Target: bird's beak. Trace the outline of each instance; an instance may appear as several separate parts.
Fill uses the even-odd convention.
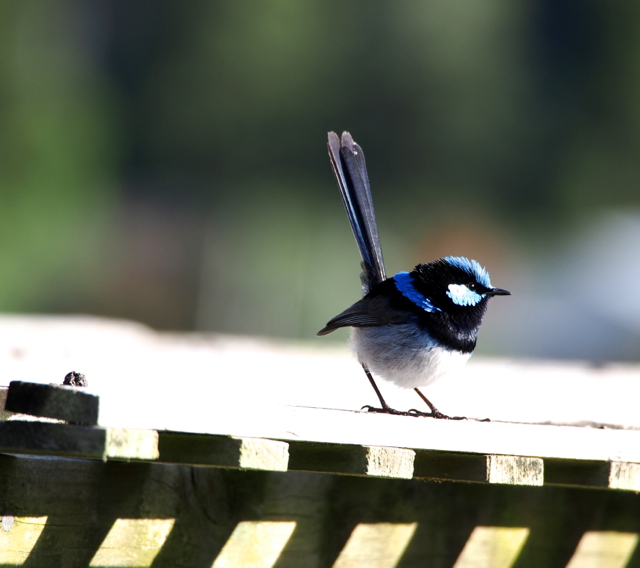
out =
[[[490,296],[501,295],[511,295],[511,292],[508,291],[503,289],[495,288],[491,288],[488,293]]]

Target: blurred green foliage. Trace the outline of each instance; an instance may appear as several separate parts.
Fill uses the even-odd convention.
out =
[[[73,296],[78,288],[93,286],[96,267],[94,249],[99,244],[109,210],[117,198],[114,188],[118,161],[114,125],[117,119],[109,93],[109,81],[83,49],[72,26],[75,16],[70,3],[26,2],[7,2],[0,5],[0,304],[4,311],[26,311],[37,310],[65,295]]]
[[[358,295],[357,258],[324,149],[327,130],[350,130],[367,155],[389,273],[447,253],[474,256],[491,268],[495,283],[505,287],[517,276],[512,260],[540,255],[575,223],[603,207],[637,207],[640,172],[640,33],[640,6],[564,0],[423,2],[415,0],[355,2],[148,0],[127,1],[27,0],[0,3],[0,309],[7,311],[78,311],[134,318],[163,328],[199,329],[307,337]]]

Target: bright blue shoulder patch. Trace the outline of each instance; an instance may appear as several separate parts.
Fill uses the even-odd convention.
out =
[[[492,288],[490,281],[489,273],[477,261],[468,259],[464,257],[454,257],[450,256],[443,259],[453,266],[454,266],[466,272],[471,276],[475,278],[477,282],[488,288]]]
[[[393,278],[396,287],[402,294],[404,296],[426,311],[431,313],[441,311],[441,310],[433,305],[431,301],[414,287],[413,280],[409,272],[400,272],[393,276]]]

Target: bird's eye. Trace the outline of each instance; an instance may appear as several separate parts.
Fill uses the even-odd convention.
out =
[[[474,291],[476,289],[476,285],[475,283],[471,283],[467,286],[469,290]]]

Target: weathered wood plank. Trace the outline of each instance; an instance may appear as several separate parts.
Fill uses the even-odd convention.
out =
[[[179,433],[173,432],[159,432],[159,462],[214,466],[218,467],[276,471],[286,471],[289,457],[287,442],[253,438],[239,438],[228,436],[217,436]]]
[[[333,568],[385,568],[398,566],[405,551],[411,542],[417,529],[417,523],[361,523],[356,526],[332,567]]]
[[[5,405],[8,393],[8,387],[0,386],[0,422],[8,419],[15,414],[5,410]]]
[[[265,568],[272,568],[276,563],[297,525],[296,521],[241,521],[235,528],[214,562],[211,568],[234,568],[238,567]]]
[[[94,425],[98,424],[99,404],[99,397],[82,391],[77,388],[59,385],[50,385],[19,381],[11,381],[4,408],[7,411],[41,417],[57,419],[79,424]]]
[[[158,439],[157,432],[148,430],[113,428],[103,428],[57,423],[12,420],[0,422],[0,452],[8,453],[103,459],[109,458],[155,460],[158,456]]]
[[[23,565],[27,560],[31,551],[35,545],[42,532],[47,521],[47,516],[42,517],[22,517],[12,518],[11,523],[4,527],[0,531],[0,565],[4,566]]]
[[[163,546],[176,520],[172,519],[116,519],[102,543],[89,563],[89,567],[113,567],[126,566],[140,568],[150,567]]]
[[[411,479],[413,475],[415,452],[409,449],[341,444],[330,444],[297,442],[291,441],[289,467],[292,470],[393,478],[406,479]]]
[[[161,549],[176,519],[117,519],[87,566],[117,566],[146,567],[151,566],[154,559]],[[14,519],[12,525],[0,531],[0,565],[5,566],[22,565],[27,562],[31,552],[46,526],[48,516],[42,517],[18,517]],[[52,559],[50,565],[55,565],[56,560]]]
[[[638,541],[638,534],[613,531],[586,531],[582,537],[566,568],[625,568],[632,565],[629,562],[634,554]]]
[[[25,458],[0,455],[0,493],[4,515],[16,516],[12,527],[0,532],[9,538],[0,542],[0,552],[15,533],[22,556],[16,558],[38,568],[57,568],[95,564],[127,566],[127,558],[136,558],[158,567],[211,566],[230,557],[227,542],[269,555],[277,556],[277,567],[334,566],[338,560],[362,566],[375,566],[378,561],[407,568],[430,566],[455,566],[457,562],[483,561],[482,566],[499,566],[499,560],[516,556],[518,541],[525,541],[516,565],[526,568],[566,566],[574,551],[580,556],[599,554],[604,547],[610,556],[630,553],[632,542],[614,542],[605,532],[640,534],[640,495],[619,491],[597,491],[560,487],[535,487],[457,483],[427,483],[423,481],[294,472],[247,471],[141,462]],[[41,530],[47,516],[40,538],[26,538],[16,521],[33,517],[35,530]],[[605,546],[582,546],[581,536],[595,533],[605,537]],[[636,552],[627,566],[637,566]]]
[[[192,406],[190,415],[183,413],[167,413],[155,422],[166,430],[275,439],[287,441],[304,441],[367,446],[377,446],[489,455],[510,455],[539,458],[553,458],[640,463],[640,430],[604,429],[598,428],[468,421],[449,421],[315,408],[276,406],[249,406],[241,415],[233,408],[217,406],[213,410],[209,404],[207,412]]]
[[[543,463],[541,459],[527,457],[453,453],[449,452],[420,451],[416,452],[415,477],[429,479],[515,485],[530,485],[539,486],[543,485]]]
[[[159,457],[158,444],[158,433],[153,430],[132,429],[120,428],[104,428],[105,434],[105,446],[103,459],[126,459],[149,460],[155,460]]]
[[[607,488],[609,485],[610,462],[589,460],[551,459],[545,459],[545,485],[557,485],[587,487],[594,487]]]
[[[487,483],[493,483],[515,485],[523,485],[542,486],[544,482],[544,465],[542,459],[536,458],[517,456],[507,456],[491,455],[486,457]]]
[[[468,454],[447,452],[425,451],[416,451],[414,477],[423,479],[478,482],[483,483],[487,482],[486,456],[479,454]]]
[[[636,463],[614,462],[610,462],[608,481],[608,487],[612,489],[616,489],[636,491],[640,491],[640,464]]]
[[[545,485],[557,485],[602,488],[636,491],[640,491],[640,464],[614,461],[608,462],[575,460],[545,459]]]
[[[455,568],[510,568],[517,561],[530,533],[530,529],[526,527],[496,527],[476,526],[472,532],[455,564]]]
[[[94,390],[100,394],[100,424],[106,427],[123,427],[244,437],[294,440],[499,455],[640,463],[640,430],[602,429],[587,426],[595,421],[640,427],[635,401],[640,390],[640,365],[591,366],[585,363],[528,362],[474,359],[461,376],[434,385],[440,408],[469,416],[491,416],[492,423],[435,421],[428,419],[373,415],[363,412],[305,407],[358,408],[374,395],[361,378],[361,371],[345,350],[315,348],[317,342],[308,345],[218,335],[157,333],[133,323],[88,318],[2,316],[0,328],[8,346],[0,358],[4,376],[39,382],[64,373],[70,360],[82,360],[78,369],[86,373]],[[553,401],[536,394],[549,389],[530,389],[533,397],[513,397],[509,390],[515,375],[522,385],[544,384],[559,391]],[[194,397],[171,388],[178,372],[189,375],[191,392],[216,391],[217,397]],[[398,409],[415,404],[415,394],[391,389],[385,393]],[[503,423],[499,420],[580,422],[584,427]],[[600,404],[604,392],[627,392],[615,407]],[[568,405],[564,402],[579,385],[585,396]],[[250,390],[255,406],[245,396]],[[246,411],[236,412],[240,403]],[[250,359],[251,365],[237,365]],[[132,363],[122,367],[122,359]]]

